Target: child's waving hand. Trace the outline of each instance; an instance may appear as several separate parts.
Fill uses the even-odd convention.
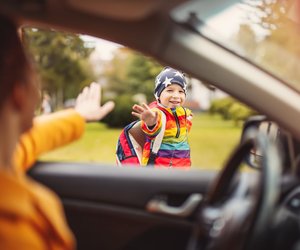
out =
[[[146,123],[148,127],[154,126],[156,124],[158,115],[157,112],[151,110],[150,108],[147,104],[143,103],[142,105],[136,105],[138,104],[133,105],[132,109],[133,109],[132,115],[136,116],[138,118]]]

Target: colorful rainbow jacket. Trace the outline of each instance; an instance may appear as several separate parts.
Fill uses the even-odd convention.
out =
[[[162,128],[162,111],[166,117],[166,126],[164,136],[161,145],[154,163],[155,167],[171,167],[188,168],[191,166],[190,153],[190,147],[188,141],[188,134],[191,128],[192,124],[191,120],[192,118],[192,113],[189,109],[182,107],[170,108],[166,108],[156,103],[155,107],[151,109],[158,113],[158,120],[154,128],[150,129],[146,125],[142,120],[142,129],[146,136],[146,142],[143,149],[142,165],[147,165],[150,154],[150,150],[152,141]]]

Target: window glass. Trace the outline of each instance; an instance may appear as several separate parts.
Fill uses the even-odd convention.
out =
[[[83,35],[76,35],[53,31],[30,28],[25,28],[24,33],[26,46],[33,56],[41,80],[42,94],[41,104],[37,111],[37,115],[42,115],[62,109],[72,107],[75,102],[75,98],[82,89],[93,81],[99,82],[102,87],[102,102],[109,100],[114,100],[116,104],[115,110],[100,122],[87,124],[85,132],[81,139],[69,145],[45,154],[39,158],[43,161],[62,161],[95,162],[116,165],[116,147],[117,141],[123,127],[135,119],[131,114],[133,103],[150,103],[155,100],[153,94],[156,75],[163,69],[163,65],[152,59],[123,46],[99,39]],[[225,93],[206,83],[186,76],[188,81],[187,98],[184,106],[192,110],[193,114],[193,125],[189,137],[191,149],[192,168],[221,168],[235,146],[239,143],[243,121],[256,112],[232,98]]]
[[[219,4],[208,3],[204,1],[199,2],[199,10],[196,14],[197,18],[201,20],[197,26],[196,29],[204,35],[228,48],[241,56],[246,58],[276,76],[282,79],[292,87],[300,91],[300,84],[299,51],[300,53],[299,34],[300,19],[299,14],[299,1],[295,0],[276,0],[272,1],[266,0],[246,0],[242,1],[228,1],[219,8]],[[207,7],[207,11],[204,13],[201,7],[202,3]]]

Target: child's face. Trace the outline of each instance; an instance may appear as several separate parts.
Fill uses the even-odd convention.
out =
[[[186,97],[185,93],[181,86],[180,86],[177,84],[171,84],[163,90],[159,98],[162,105],[168,108],[175,108],[183,105],[185,101]]]

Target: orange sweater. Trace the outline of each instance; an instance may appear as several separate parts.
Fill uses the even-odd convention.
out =
[[[36,160],[41,154],[49,151],[58,147],[69,143],[79,138],[82,134],[84,130],[85,122],[84,120],[78,113],[71,109],[52,113],[54,114],[40,116],[35,119],[33,128],[27,133],[22,136],[19,144],[17,147],[16,152],[14,158],[15,167],[18,169],[27,170]]]
[[[35,120],[33,129],[29,132],[22,136],[21,141],[16,150],[15,158],[16,168],[14,172],[4,170],[0,171],[0,249],[22,249],[26,250],[43,249],[53,250],[64,249],[74,249],[75,245],[73,236],[66,223],[62,207],[58,198],[53,192],[27,177],[24,173],[31,165],[41,153],[48,151],[70,142],[80,137],[84,130],[84,120],[75,111],[70,110],[63,111],[47,116],[40,117]]]

